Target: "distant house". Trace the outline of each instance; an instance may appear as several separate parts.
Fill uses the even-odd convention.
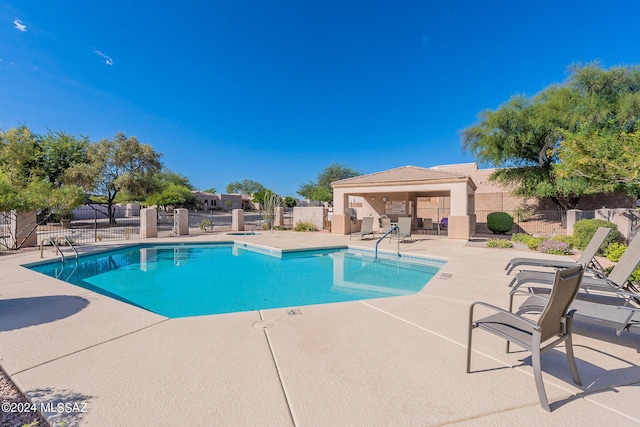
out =
[[[200,191],[191,191],[199,199],[204,210],[213,210],[230,211],[234,209],[241,209],[245,210],[250,209],[255,209],[251,196],[242,194],[216,194]]]

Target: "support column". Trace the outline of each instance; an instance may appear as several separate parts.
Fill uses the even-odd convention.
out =
[[[36,228],[37,224],[36,213],[32,212],[20,213],[12,210],[9,214],[10,218],[9,225],[9,237],[7,243],[9,248],[16,249],[20,247],[24,247],[37,246],[37,235],[34,229]]]
[[[575,223],[581,219],[581,216],[582,210],[572,209],[571,210],[567,210],[566,217],[567,226],[566,229],[567,235],[569,236],[573,235],[574,225]]]
[[[450,189],[451,213],[448,219],[448,237],[451,239],[463,239],[468,240],[471,235],[471,231],[476,225],[471,223],[476,220],[469,215],[469,206],[471,201],[469,198],[467,182],[464,183],[456,184]]]
[[[173,230],[175,235],[178,236],[189,235],[188,213],[188,209],[174,209],[174,228]]]
[[[284,226],[284,207],[276,207],[274,213],[274,227],[280,227]]]
[[[157,212],[155,208],[145,208],[140,210],[140,238],[153,238],[158,236],[157,216]]]
[[[233,209],[232,212],[232,225],[231,227],[232,231],[244,231],[244,210],[240,209]]]

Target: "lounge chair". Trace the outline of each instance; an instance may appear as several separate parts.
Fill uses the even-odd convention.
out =
[[[398,230],[396,236],[398,240],[404,242],[406,238],[411,238],[411,231],[412,217],[399,217],[397,225],[398,225]]]
[[[522,316],[488,304],[480,302],[473,303],[470,307],[466,372],[470,373],[472,334],[474,329],[481,329],[497,335],[507,340],[507,352],[509,352],[509,343],[512,342],[530,351],[536,385],[541,405],[546,411],[551,411],[544,387],[541,371],[541,354],[565,341],[565,346],[567,358],[573,380],[577,385],[581,385],[573,352],[572,341],[572,321],[575,310],[568,310],[578,291],[583,274],[583,268],[581,265],[556,271],[553,287],[549,298],[536,322]],[[494,310],[496,314],[474,321],[474,308],[479,305]]]
[[[625,289],[628,285],[628,280],[635,269],[640,262],[640,235],[639,238],[634,238],[630,245],[607,277],[585,277],[582,281],[582,289],[587,292],[591,290],[604,291],[620,291]],[[519,273],[515,276],[510,284],[513,288],[511,292],[513,295],[522,285],[533,284],[542,285],[547,284],[551,284],[553,279],[553,273],[549,272],[535,271],[524,271]]]
[[[383,234],[387,232],[391,229],[391,219],[387,217],[381,217],[380,220],[380,233],[384,233]]]
[[[620,292],[613,294],[579,294],[574,300],[571,305],[571,309],[575,311],[575,319],[597,323],[616,328],[616,335],[620,336],[624,330],[630,331],[632,328],[640,331],[640,308],[633,305],[637,294],[633,294],[624,292]],[[546,303],[549,297],[547,294],[531,294],[521,305],[516,314],[533,313],[539,313]]]
[[[374,218],[371,216],[367,216],[362,219],[361,228],[360,232],[351,233],[350,238],[355,235],[359,235],[362,241],[362,239],[367,235],[371,235],[372,237],[376,237],[375,236],[373,232],[373,224]]]
[[[581,257],[576,261],[567,261],[551,259],[544,259],[520,257],[511,259],[505,268],[509,275],[515,267],[522,265],[558,268],[565,268],[583,264],[585,268],[600,272],[604,271],[594,258],[602,244],[605,240],[611,229],[604,227],[599,227],[587,246],[583,251]]]

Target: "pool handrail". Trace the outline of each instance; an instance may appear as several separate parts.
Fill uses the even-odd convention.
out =
[[[390,234],[394,232],[399,232],[399,226],[395,224],[391,226],[391,228],[381,237],[380,237],[376,243],[375,247],[374,262],[378,261],[377,260],[378,252],[378,247],[379,243],[383,240]]]

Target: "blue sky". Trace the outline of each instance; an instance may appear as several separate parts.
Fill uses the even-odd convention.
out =
[[[4,131],[21,123],[42,134],[48,129],[88,136],[95,142],[121,131],[155,147],[169,168],[185,175],[200,189],[215,187],[222,192],[229,182],[250,178],[284,195],[294,195],[300,184],[314,179],[323,168],[336,161],[366,174],[405,165],[430,166],[475,160],[461,151],[460,130],[474,124],[480,111],[496,108],[515,94],[532,95],[551,84],[564,81],[569,64],[599,61],[604,67],[640,64],[640,1],[502,1],[354,0],[300,1],[286,0],[162,1],[54,1],[28,0],[0,2],[0,126]]]

